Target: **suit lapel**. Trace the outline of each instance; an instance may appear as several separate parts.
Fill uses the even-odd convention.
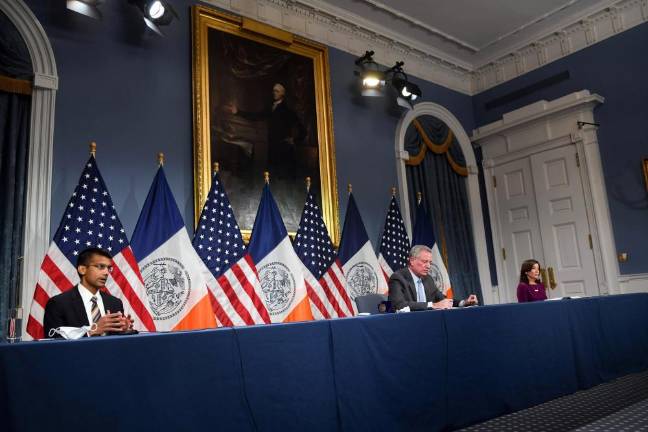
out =
[[[413,278],[408,268],[404,268],[404,278],[406,279],[407,283],[407,288],[409,291],[410,297],[413,301],[417,301],[417,295],[415,286]]]
[[[79,291],[79,284],[74,289],[72,305],[75,314],[78,322],[85,323],[81,325],[89,325],[88,319],[82,298]]]

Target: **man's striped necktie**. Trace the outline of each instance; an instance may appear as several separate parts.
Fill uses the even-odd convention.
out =
[[[97,323],[101,317],[101,313],[99,309],[96,296],[92,296],[91,301],[92,305],[91,310],[92,323]]]

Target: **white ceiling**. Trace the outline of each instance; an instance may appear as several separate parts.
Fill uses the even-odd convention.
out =
[[[378,34],[388,34],[390,38],[424,51],[471,70],[478,68],[533,41],[546,36],[596,11],[613,4],[619,0],[300,0],[320,10],[372,29]]]

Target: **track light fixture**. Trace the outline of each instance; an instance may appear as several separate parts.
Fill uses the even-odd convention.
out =
[[[99,6],[102,0],[67,0],[66,5],[67,9],[81,14],[95,19],[101,19],[102,15],[99,9]]]
[[[162,36],[164,35],[159,27],[170,24],[173,20],[179,17],[171,5],[166,0],[129,0],[129,2],[138,8],[142,14],[144,21],[149,28]]]
[[[355,64],[361,69],[355,72],[356,75],[360,76],[362,87],[361,94],[364,96],[375,97],[383,95],[383,89],[385,85],[385,76],[383,72],[381,72],[378,64],[374,62],[372,57],[374,53],[373,51],[366,51],[364,55],[357,59],[356,58]]]
[[[145,23],[148,27],[158,34],[164,36],[159,27],[170,24],[174,19],[178,19],[178,15],[168,1],[164,0],[128,0],[128,2],[136,7],[141,13]],[[104,0],[67,0],[66,5],[67,9],[95,19],[101,19],[102,15],[99,9]]]
[[[397,104],[406,108],[411,108],[411,103],[422,95],[420,88],[409,80],[403,69],[404,62],[400,61],[390,68],[382,71],[380,67],[373,59],[374,51],[366,51],[364,55],[355,60],[355,64],[360,69],[355,71],[355,75],[359,76],[361,80],[363,96],[383,96],[386,83],[389,83],[397,91]]]

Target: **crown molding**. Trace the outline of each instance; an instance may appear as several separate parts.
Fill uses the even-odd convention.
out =
[[[576,18],[568,24],[557,27],[548,32],[542,37],[523,41],[514,49],[504,53],[500,53],[485,64],[474,69],[472,94],[476,94],[562,58],[643,23],[648,20],[648,0],[622,0],[615,2],[611,2],[595,11]]]
[[[312,0],[207,0],[206,3],[254,19],[358,56],[364,54],[366,50],[374,50],[374,61],[389,67],[397,61],[404,61],[408,75],[435,83],[464,94],[471,94],[473,85],[472,65],[448,55],[430,46],[410,39],[403,35],[334,6]]]
[[[477,94],[641,24],[648,20],[648,0],[632,0],[604,1],[537,36],[523,40],[512,48],[498,51],[491,57],[476,65],[460,60],[431,46],[413,40],[404,35],[335,6],[314,0],[205,0],[210,5],[254,19],[358,56],[369,50],[375,51],[374,58],[378,63],[388,66],[398,61],[404,61],[408,75],[423,79],[467,95]],[[472,46],[384,5],[377,0],[361,0],[366,3],[428,32],[435,37],[458,48],[474,53]],[[494,45],[495,41],[485,46]]]

